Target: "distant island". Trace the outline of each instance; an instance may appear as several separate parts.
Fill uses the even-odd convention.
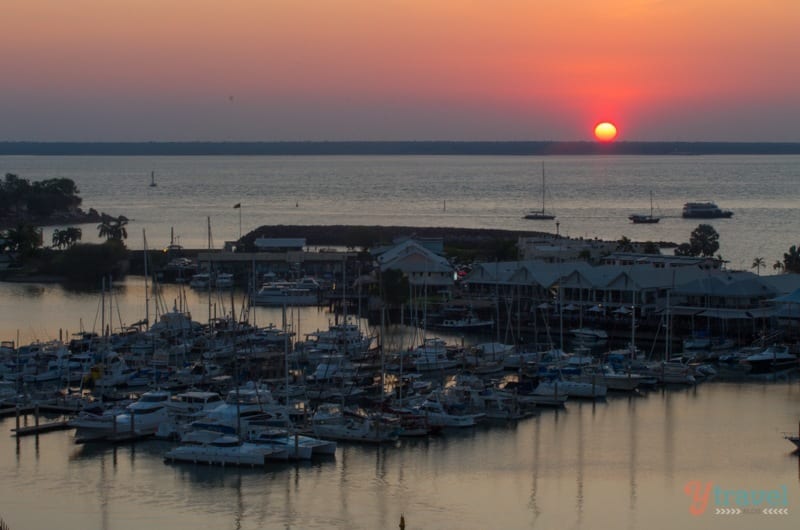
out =
[[[55,156],[207,156],[266,155],[282,156],[345,155],[505,155],[528,156],[568,155],[800,155],[800,143],[756,142],[621,142],[602,143],[591,141],[337,141],[235,142],[53,142],[0,142],[0,155]]]

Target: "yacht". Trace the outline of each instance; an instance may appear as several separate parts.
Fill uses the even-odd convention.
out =
[[[586,341],[604,341],[608,339],[608,335],[606,331],[601,329],[589,328],[582,327],[580,328],[571,329],[570,332],[576,339]]]
[[[784,346],[772,345],[760,352],[749,355],[742,359],[743,364],[749,365],[750,369],[749,374],[762,374],[773,373],[798,367],[798,357],[788,352],[788,347]]]
[[[148,436],[155,434],[160,424],[168,419],[167,404],[171,400],[171,395],[168,391],[154,390],[143,393],[138,400],[131,403],[123,410],[91,415],[80,415],[67,424],[76,428],[75,437],[76,443],[103,440],[114,440]]]
[[[269,460],[288,460],[288,454],[286,449],[270,445],[242,442],[237,435],[224,435],[214,431],[194,431],[185,437],[183,444],[165,453],[164,458],[167,462],[183,462],[200,463],[212,465],[263,466]]]
[[[319,292],[308,287],[304,287],[294,282],[270,282],[262,285],[258,292],[253,297],[253,302],[255,305],[274,306],[310,306],[319,304]]]
[[[279,447],[283,447],[287,450],[289,459],[308,459],[314,456],[320,456],[324,455],[331,456],[336,454],[337,442],[330,440],[324,440],[296,433],[292,433],[288,430],[284,428],[275,428],[272,427],[255,430],[250,433],[249,440],[255,443],[261,443],[272,444]]]
[[[728,210],[721,210],[715,203],[706,201],[707,202],[689,202],[684,204],[682,212],[682,218],[699,218],[703,219],[718,218],[729,218],[733,216],[733,212]]]
[[[314,435],[322,439],[339,440],[369,443],[379,443],[392,442],[397,440],[401,431],[399,424],[387,424],[382,417],[365,416],[346,411],[336,403],[321,403],[311,419]]]
[[[415,410],[419,414],[425,417],[429,425],[440,428],[462,428],[475,426],[485,415],[484,413],[470,414],[454,413],[448,410],[442,402],[441,396],[439,392],[432,392]]]
[[[215,287],[220,288],[230,288],[234,286],[234,275],[231,273],[221,272],[216,275],[214,283]]]
[[[197,289],[208,289],[211,284],[211,279],[210,274],[206,273],[197,273],[191,276],[189,283],[190,287]]]
[[[491,328],[494,324],[494,320],[486,320],[478,318],[474,313],[470,312],[464,316],[459,318],[446,318],[438,324],[430,326],[440,329],[447,330],[459,330],[466,331],[483,330],[487,328]]]
[[[298,346],[308,350],[313,349],[328,353],[336,352],[347,355],[353,359],[361,359],[368,353],[373,341],[372,337],[365,335],[361,329],[356,324],[348,323],[330,324],[329,330],[318,330],[306,335],[306,341]]]

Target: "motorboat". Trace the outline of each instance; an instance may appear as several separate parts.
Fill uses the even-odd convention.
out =
[[[483,418],[485,414],[467,414],[455,413],[448,410],[442,402],[441,397],[438,392],[433,392],[415,409],[418,414],[425,416],[429,425],[441,428],[463,428],[475,426],[479,419]]]
[[[760,374],[773,373],[794,368],[800,367],[797,356],[789,353],[787,346],[772,345],[762,351],[747,356],[742,359],[742,363],[750,366],[749,374]]]
[[[581,328],[570,329],[570,334],[574,336],[576,339],[584,341],[604,341],[608,339],[608,335],[606,331],[601,329],[589,328],[581,327]]]
[[[321,403],[311,418],[312,428],[315,436],[324,439],[371,443],[381,443],[397,441],[400,433],[399,423],[391,424],[386,422],[382,416],[368,416],[345,411],[340,405],[333,403]]]
[[[314,371],[308,378],[308,382],[319,383],[328,382],[335,380],[348,379],[357,373],[354,365],[350,362],[348,358],[341,354],[327,354],[322,356]]]
[[[606,385],[599,381],[591,382],[583,382],[566,380],[541,381],[534,391],[534,395],[547,396],[558,396],[565,393],[569,398],[601,399],[606,397],[608,388]]]
[[[155,434],[156,438],[165,439],[180,439],[190,428],[190,424],[224,403],[222,397],[216,392],[190,390],[175,395],[166,403],[168,419],[160,423]]]
[[[628,372],[623,373],[614,371],[611,365],[604,365],[602,366],[591,366],[583,367],[580,374],[570,376],[570,380],[583,383],[598,384],[605,386],[608,390],[617,391],[633,391],[646,382],[647,378],[640,374]]]
[[[211,285],[211,278],[210,274],[206,273],[195,273],[191,278],[189,282],[189,286],[196,289],[208,289]]]
[[[253,304],[267,306],[310,306],[319,304],[319,294],[317,290],[302,286],[295,282],[287,282],[277,281],[263,284],[256,294],[253,297]]]
[[[358,325],[350,323],[331,324],[327,330],[319,330],[306,334],[306,341],[297,346],[305,350],[317,350],[327,353],[335,352],[346,355],[352,359],[362,358],[369,350],[373,342],[373,338],[364,334]]]
[[[445,330],[470,331],[483,330],[487,328],[491,328],[494,324],[493,320],[482,319],[477,317],[474,313],[470,312],[459,318],[445,318],[440,323],[430,326]]]
[[[208,465],[263,466],[270,460],[288,460],[287,449],[249,442],[243,442],[238,436],[221,434],[214,431],[193,431],[186,436],[181,445],[166,452],[163,459],[168,462],[186,462],[208,464]]]
[[[313,456],[330,456],[335,455],[337,444],[334,440],[325,440],[297,433],[293,433],[286,429],[282,428],[267,428],[263,429],[257,429],[250,433],[248,440],[254,443],[259,443],[272,444],[279,447],[283,447],[287,450],[289,459],[309,459]]]
[[[733,216],[733,212],[729,210],[721,210],[715,203],[708,201],[702,202],[688,202],[684,204],[682,212],[682,218],[699,218],[703,219],[720,218],[729,218]]]
[[[216,288],[230,288],[234,286],[234,275],[231,273],[221,272],[216,275],[214,280],[214,284]]]
[[[693,385],[697,382],[694,367],[676,360],[670,360],[666,361],[658,361],[644,364],[641,368],[637,367],[637,373],[639,373],[647,378],[651,377],[655,378],[658,383],[665,384],[676,384]]]
[[[67,424],[76,428],[75,437],[76,444],[92,441],[109,440],[113,441],[144,437],[155,434],[160,424],[168,419],[167,404],[171,397],[171,393],[163,390],[154,390],[143,393],[139,398],[122,409],[93,415],[80,415]]]
[[[411,357],[411,362],[415,370],[419,372],[442,370],[453,368],[459,365],[459,361],[449,357],[445,341],[437,337],[426,338],[421,345],[414,349],[409,354]]]
[[[262,385],[246,384],[246,385],[230,390],[226,397],[225,402],[214,408],[190,424],[191,428],[199,430],[208,430],[228,434],[235,434],[248,427],[252,424],[280,426],[291,423],[290,411],[287,407],[276,402],[268,388]]]

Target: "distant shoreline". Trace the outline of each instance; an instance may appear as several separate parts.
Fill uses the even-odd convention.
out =
[[[570,155],[793,155],[800,154],[800,142],[616,142],[605,144],[592,141],[462,141],[341,141],[325,142],[321,141],[251,142],[58,142],[0,141],[0,156],[306,156],[329,155],[498,155],[531,156]]]

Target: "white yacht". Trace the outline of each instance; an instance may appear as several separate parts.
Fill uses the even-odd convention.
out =
[[[253,304],[257,305],[272,306],[310,306],[319,304],[319,293],[311,288],[301,286],[295,282],[270,282],[262,285],[258,292],[253,297]]]
[[[312,428],[315,436],[324,439],[349,441],[369,443],[379,443],[392,442],[398,439],[400,432],[399,424],[394,425],[388,424],[380,417],[365,416],[346,412],[340,405],[333,403],[324,403],[319,405],[312,418]]]
[[[164,458],[167,462],[186,462],[208,464],[208,465],[263,466],[270,460],[288,460],[288,455],[285,449],[259,444],[241,441],[238,436],[225,435],[212,431],[196,431],[186,436],[183,444],[165,453]]]
[[[75,437],[76,443],[104,440],[117,440],[142,437],[155,434],[160,424],[168,419],[168,414],[166,406],[170,399],[170,392],[161,390],[154,390],[143,393],[138,400],[134,401],[121,410],[115,410],[100,414],[90,415],[80,415],[67,424],[76,428]]]
[[[296,433],[292,434],[289,430],[281,428],[266,428],[262,429],[257,429],[249,433],[248,440],[256,443],[271,444],[275,446],[284,448],[287,452],[290,460],[306,460],[314,456],[326,455],[330,456],[335,454],[337,443],[331,440],[324,440]]]

